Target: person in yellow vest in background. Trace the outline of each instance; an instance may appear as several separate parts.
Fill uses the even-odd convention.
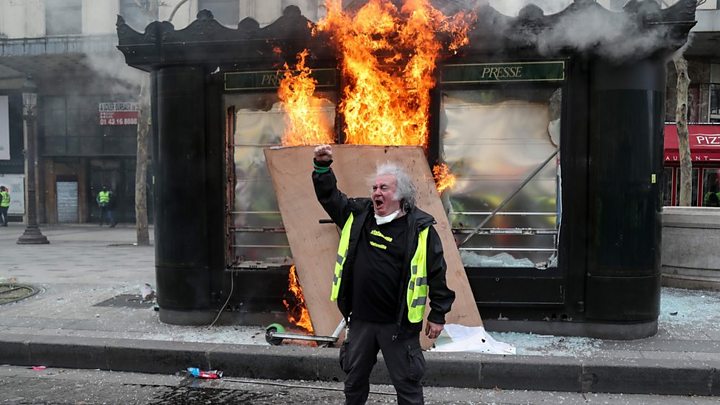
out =
[[[430,308],[424,333],[431,339],[436,339],[444,328],[445,314],[450,311],[455,295],[446,284],[446,267],[440,238],[433,226],[434,218],[415,206],[415,188],[408,174],[396,164],[386,163],[377,168],[370,198],[349,198],[337,188],[335,175],[330,167],[332,160],[332,146],[320,145],[314,149],[314,169],[312,177],[317,198],[334,223],[342,228],[330,299],[336,302],[348,325],[347,336],[340,350],[340,364],[346,375],[344,390],[347,404],[364,404],[369,395],[369,377],[380,350],[397,393],[398,404],[423,404],[423,393],[421,381],[425,371],[425,363],[420,344],[420,338],[426,303]]]
[[[96,201],[101,210],[100,219],[100,225],[101,227],[106,219],[111,228],[115,227],[116,223],[114,219],[112,210],[114,201],[112,192],[108,190],[106,186],[103,185],[101,191],[97,193]]]
[[[11,200],[8,188],[4,186],[0,186],[0,224],[4,227],[8,227],[8,212]]]

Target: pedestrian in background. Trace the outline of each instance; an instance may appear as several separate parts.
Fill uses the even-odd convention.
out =
[[[396,164],[388,163],[377,168],[370,198],[349,198],[337,188],[337,181],[330,166],[332,162],[332,149],[330,145],[321,145],[314,149],[314,170],[312,177],[318,200],[336,225],[342,228],[331,295],[348,323],[346,338],[340,350],[340,365],[346,375],[344,392],[347,404],[365,404],[369,393],[369,377],[381,350],[397,395],[398,404],[422,404],[424,400],[421,381],[425,371],[425,362],[420,344],[420,337],[427,299],[430,307],[425,333],[431,339],[436,339],[444,327],[446,313],[450,311],[455,295],[446,285],[446,268],[441,241],[434,227],[434,218],[415,206],[415,187],[406,172]]]
[[[8,188],[4,186],[0,186],[0,224],[4,227],[8,227],[8,212],[11,200],[10,194]]]
[[[103,185],[101,191],[97,194],[96,201],[101,210],[100,219],[100,225],[101,227],[106,219],[108,224],[111,228],[116,227],[116,223],[113,216],[113,193],[107,189],[107,187]]]

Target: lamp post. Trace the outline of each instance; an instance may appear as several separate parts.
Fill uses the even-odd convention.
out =
[[[39,228],[37,223],[35,178],[37,167],[36,128],[37,95],[35,92],[34,86],[26,88],[22,94],[23,104],[24,137],[26,158],[25,161],[25,182],[27,213],[27,219],[26,228],[23,234],[17,239],[17,244],[49,244],[48,240],[42,233]]]

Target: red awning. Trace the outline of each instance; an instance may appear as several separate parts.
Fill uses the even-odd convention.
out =
[[[689,140],[691,152],[691,158],[693,163],[708,162],[720,162],[720,124],[688,124]],[[678,141],[677,134],[677,128],[675,123],[665,124],[664,133],[664,160],[666,164],[679,161]]]

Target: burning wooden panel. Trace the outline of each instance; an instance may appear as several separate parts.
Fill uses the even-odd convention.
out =
[[[330,335],[341,320],[341,315],[334,302],[329,301],[332,277],[340,231],[334,224],[322,224],[318,221],[329,218],[316,199],[311,179],[313,146],[279,148],[265,149],[266,160],[272,179],[305,300],[317,335]],[[442,240],[448,269],[447,276],[448,284],[456,293],[457,297],[451,311],[446,318],[446,322],[471,326],[481,326],[482,322],[445,213],[426,159],[420,147],[400,147],[333,145],[334,160],[333,167],[340,189],[349,196],[370,197],[369,180],[373,175],[377,164],[392,160],[405,167],[417,186],[417,205],[435,217],[437,223],[435,227]],[[431,347],[431,342],[423,337],[423,348]]]

